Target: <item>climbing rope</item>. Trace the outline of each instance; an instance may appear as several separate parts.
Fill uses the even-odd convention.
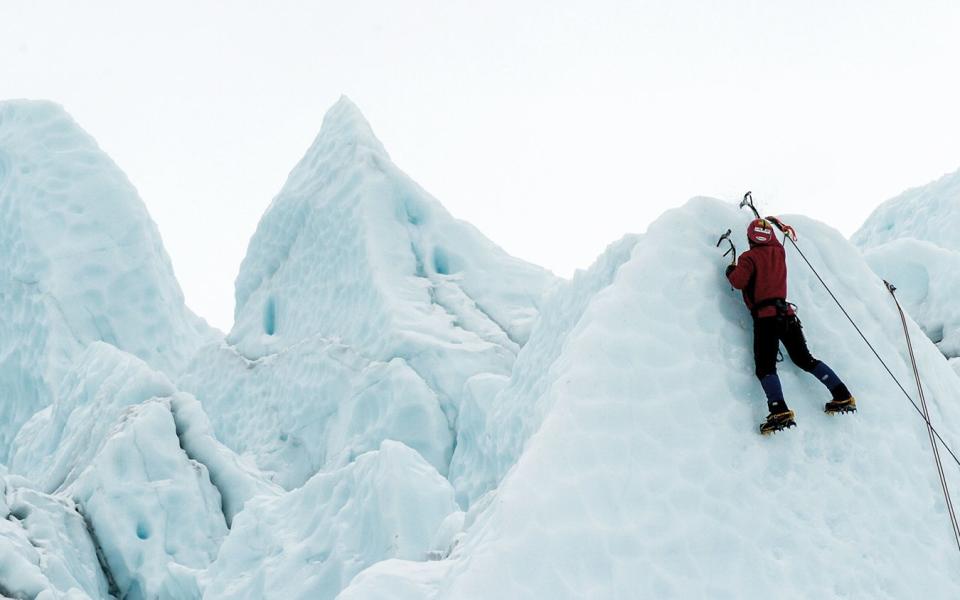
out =
[[[923,415],[927,424],[928,434],[944,495],[945,502],[958,548],[960,550],[960,532],[942,463],[933,428],[930,422],[929,413],[925,398],[910,336],[904,312],[895,294],[896,288],[888,282],[884,282],[896,304],[900,317],[909,352],[910,358],[923,411]]]
[[[934,427],[920,406],[915,402],[896,376],[882,358],[862,331],[843,306],[838,299],[795,242],[787,236],[797,251],[854,328],[896,384],[924,421],[929,428],[951,456],[956,464],[960,468],[960,459]]]

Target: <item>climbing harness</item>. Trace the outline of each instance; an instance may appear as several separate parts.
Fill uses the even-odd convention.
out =
[[[912,346],[904,313],[894,292],[896,288],[888,282],[884,282],[898,309],[901,319],[922,407],[916,403],[847,311],[833,292],[807,258],[797,243],[795,233],[792,228],[783,224],[777,219],[769,219],[785,233],[785,238],[790,240],[795,249],[866,344],[926,424],[944,496],[945,502],[958,550],[960,550],[960,527],[953,506],[943,468],[937,441],[945,448],[959,468],[960,459],[934,427],[930,419]],[[758,219],[759,214],[753,202],[752,194],[749,190],[744,196],[739,208],[748,207]]]

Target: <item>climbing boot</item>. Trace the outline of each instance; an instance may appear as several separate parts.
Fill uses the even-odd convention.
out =
[[[792,427],[796,426],[795,417],[793,410],[784,410],[780,412],[771,412],[767,417],[764,423],[760,424],[760,434],[766,435]]]
[[[835,399],[826,403],[823,410],[828,414],[835,414],[855,412],[857,410],[855,398],[853,396],[849,396],[844,399]]]

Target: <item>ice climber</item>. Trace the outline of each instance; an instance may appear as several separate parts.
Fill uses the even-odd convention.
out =
[[[753,220],[748,226],[747,233],[750,248],[726,268],[726,275],[732,285],[742,291],[744,302],[754,318],[754,353],[756,373],[767,399],[769,414],[759,430],[765,435],[795,425],[794,414],[786,405],[776,367],[780,344],[782,342],[790,358],[797,366],[813,375],[830,390],[833,399],[826,403],[824,411],[831,414],[856,411],[856,403],[845,385],[831,368],[810,354],[802,330],[802,326],[794,311],[794,306],[786,301],[787,289],[787,272],[784,248],[773,231],[774,224],[788,235],[795,236],[793,229],[773,217]]]

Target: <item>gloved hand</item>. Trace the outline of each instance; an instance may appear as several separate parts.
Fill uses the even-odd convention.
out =
[[[726,267],[725,272],[725,274],[728,278],[730,274],[736,267],[735,264],[732,263]]]
[[[786,224],[776,217],[770,216],[766,218],[766,219],[774,224],[787,236],[795,242],[797,241],[797,237],[795,229],[791,226]]]

